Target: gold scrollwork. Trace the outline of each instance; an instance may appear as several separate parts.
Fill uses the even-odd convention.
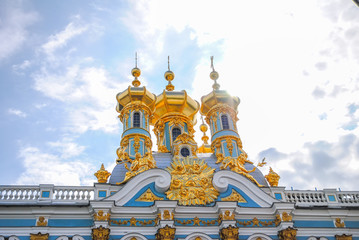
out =
[[[172,175],[172,179],[171,183],[170,188],[166,193],[168,200],[178,200],[180,205],[202,205],[210,203],[215,201],[219,194],[217,190],[213,187],[212,182],[212,178],[214,173],[214,169],[208,166],[204,160],[200,160],[186,157],[180,160],[178,159],[173,159],[171,166],[166,169]]]
[[[132,217],[131,219],[127,220],[117,220],[111,219],[110,222],[112,224],[120,225],[121,226],[125,226],[129,223],[130,223],[130,227],[134,227],[139,226],[144,227],[142,226],[155,225],[157,222],[155,218],[155,220],[151,219],[147,220],[137,220],[136,218]]]
[[[277,226],[276,224],[276,220],[272,221],[264,221],[260,220],[256,217],[255,216],[252,220],[246,221],[241,221],[237,220],[238,225],[241,225],[247,227],[247,226],[254,227],[269,226],[273,225]]]
[[[201,224],[207,226],[211,226],[218,225],[218,220],[214,219],[210,220],[202,220],[197,217],[194,217],[196,218],[190,219],[185,220],[175,219],[175,223],[182,225],[189,225],[196,226],[200,226]]]
[[[352,240],[352,235],[349,235],[344,234],[340,235],[335,235],[336,240]]]

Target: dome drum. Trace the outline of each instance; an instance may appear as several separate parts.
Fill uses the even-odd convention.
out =
[[[238,97],[229,95],[227,91],[221,90],[213,90],[213,91],[208,94],[209,95],[204,96],[201,98],[201,102],[202,102],[200,111],[202,115],[207,115],[210,111],[212,107],[217,106],[221,104],[229,105],[228,106],[236,111],[238,106],[240,102],[240,100]]]

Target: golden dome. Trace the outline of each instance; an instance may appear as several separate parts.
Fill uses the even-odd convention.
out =
[[[150,92],[144,87],[131,87],[129,86],[126,90],[122,92],[117,94],[116,98],[118,102],[116,109],[119,113],[120,113],[123,108],[128,104],[136,102],[139,102],[147,105],[153,112],[156,100],[156,96]]]
[[[201,103],[202,101],[200,112],[201,110],[201,114],[206,115],[207,115],[208,111],[214,106],[218,104],[224,104],[229,106],[235,110],[237,110],[237,108],[240,102],[239,98],[235,96],[232,96],[225,91],[226,90],[214,90],[207,95],[206,95],[201,98]]]
[[[199,109],[200,105],[197,101],[193,100],[190,96],[188,96],[186,91],[163,91],[157,98],[155,105],[156,110],[153,115],[152,123],[155,124],[157,121],[159,119],[165,115],[175,113],[182,114],[188,117],[195,125],[196,121],[195,116]]]

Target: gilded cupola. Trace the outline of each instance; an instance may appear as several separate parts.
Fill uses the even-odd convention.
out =
[[[168,83],[165,90],[157,96],[154,113],[153,112],[152,122],[157,139],[158,149],[161,152],[171,152],[173,144],[178,136],[186,133],[191,138],[193,138],[194,131],[193,127],[196,123],[196,114],[199,110],[200,104],[189,96],[185,90],[179,91],[174,91],[174,85],[171,83],[174,79],[174,74],[170,69],[169,60],[168,62],[168,69],[164,76]]]
[[[132,69],[131,73],[134,78],[132,82],[133,86],[129,86],[126,90],[116,95],[117,104],[116,110],[120,113],[119,117],[123,125],[123,131],[121,145],[117,150],[118,157],[117,162],[119,164],[123,164],[128,171],[124,180],[125,182],[134,176],[146,170],[156,167],[156,163],[152,156],[152,144],[150,132],[150,120],[154,112],[156,100],[156,96],[150,92],[144,87],[140,87],[141,82],[138,79],[141,73],[140,69],[137,66],[137,53],[136,56],[136,67]]]

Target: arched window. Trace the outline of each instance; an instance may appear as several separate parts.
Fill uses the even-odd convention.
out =
[[[228,116],[226,114],[222,114],[224,115],[221,115],[222,127],[223,131],[225,129],[229,129],[229,125]]]
[[[140,127],[140,122],[141,124],[140,118],[140,114],[139,112],[135,112],[133,115],[133,127]]]
[[[172,129],[172,141],[174,142],[176,139],[181,133],[181,129],[177,127],[176,127]]]

